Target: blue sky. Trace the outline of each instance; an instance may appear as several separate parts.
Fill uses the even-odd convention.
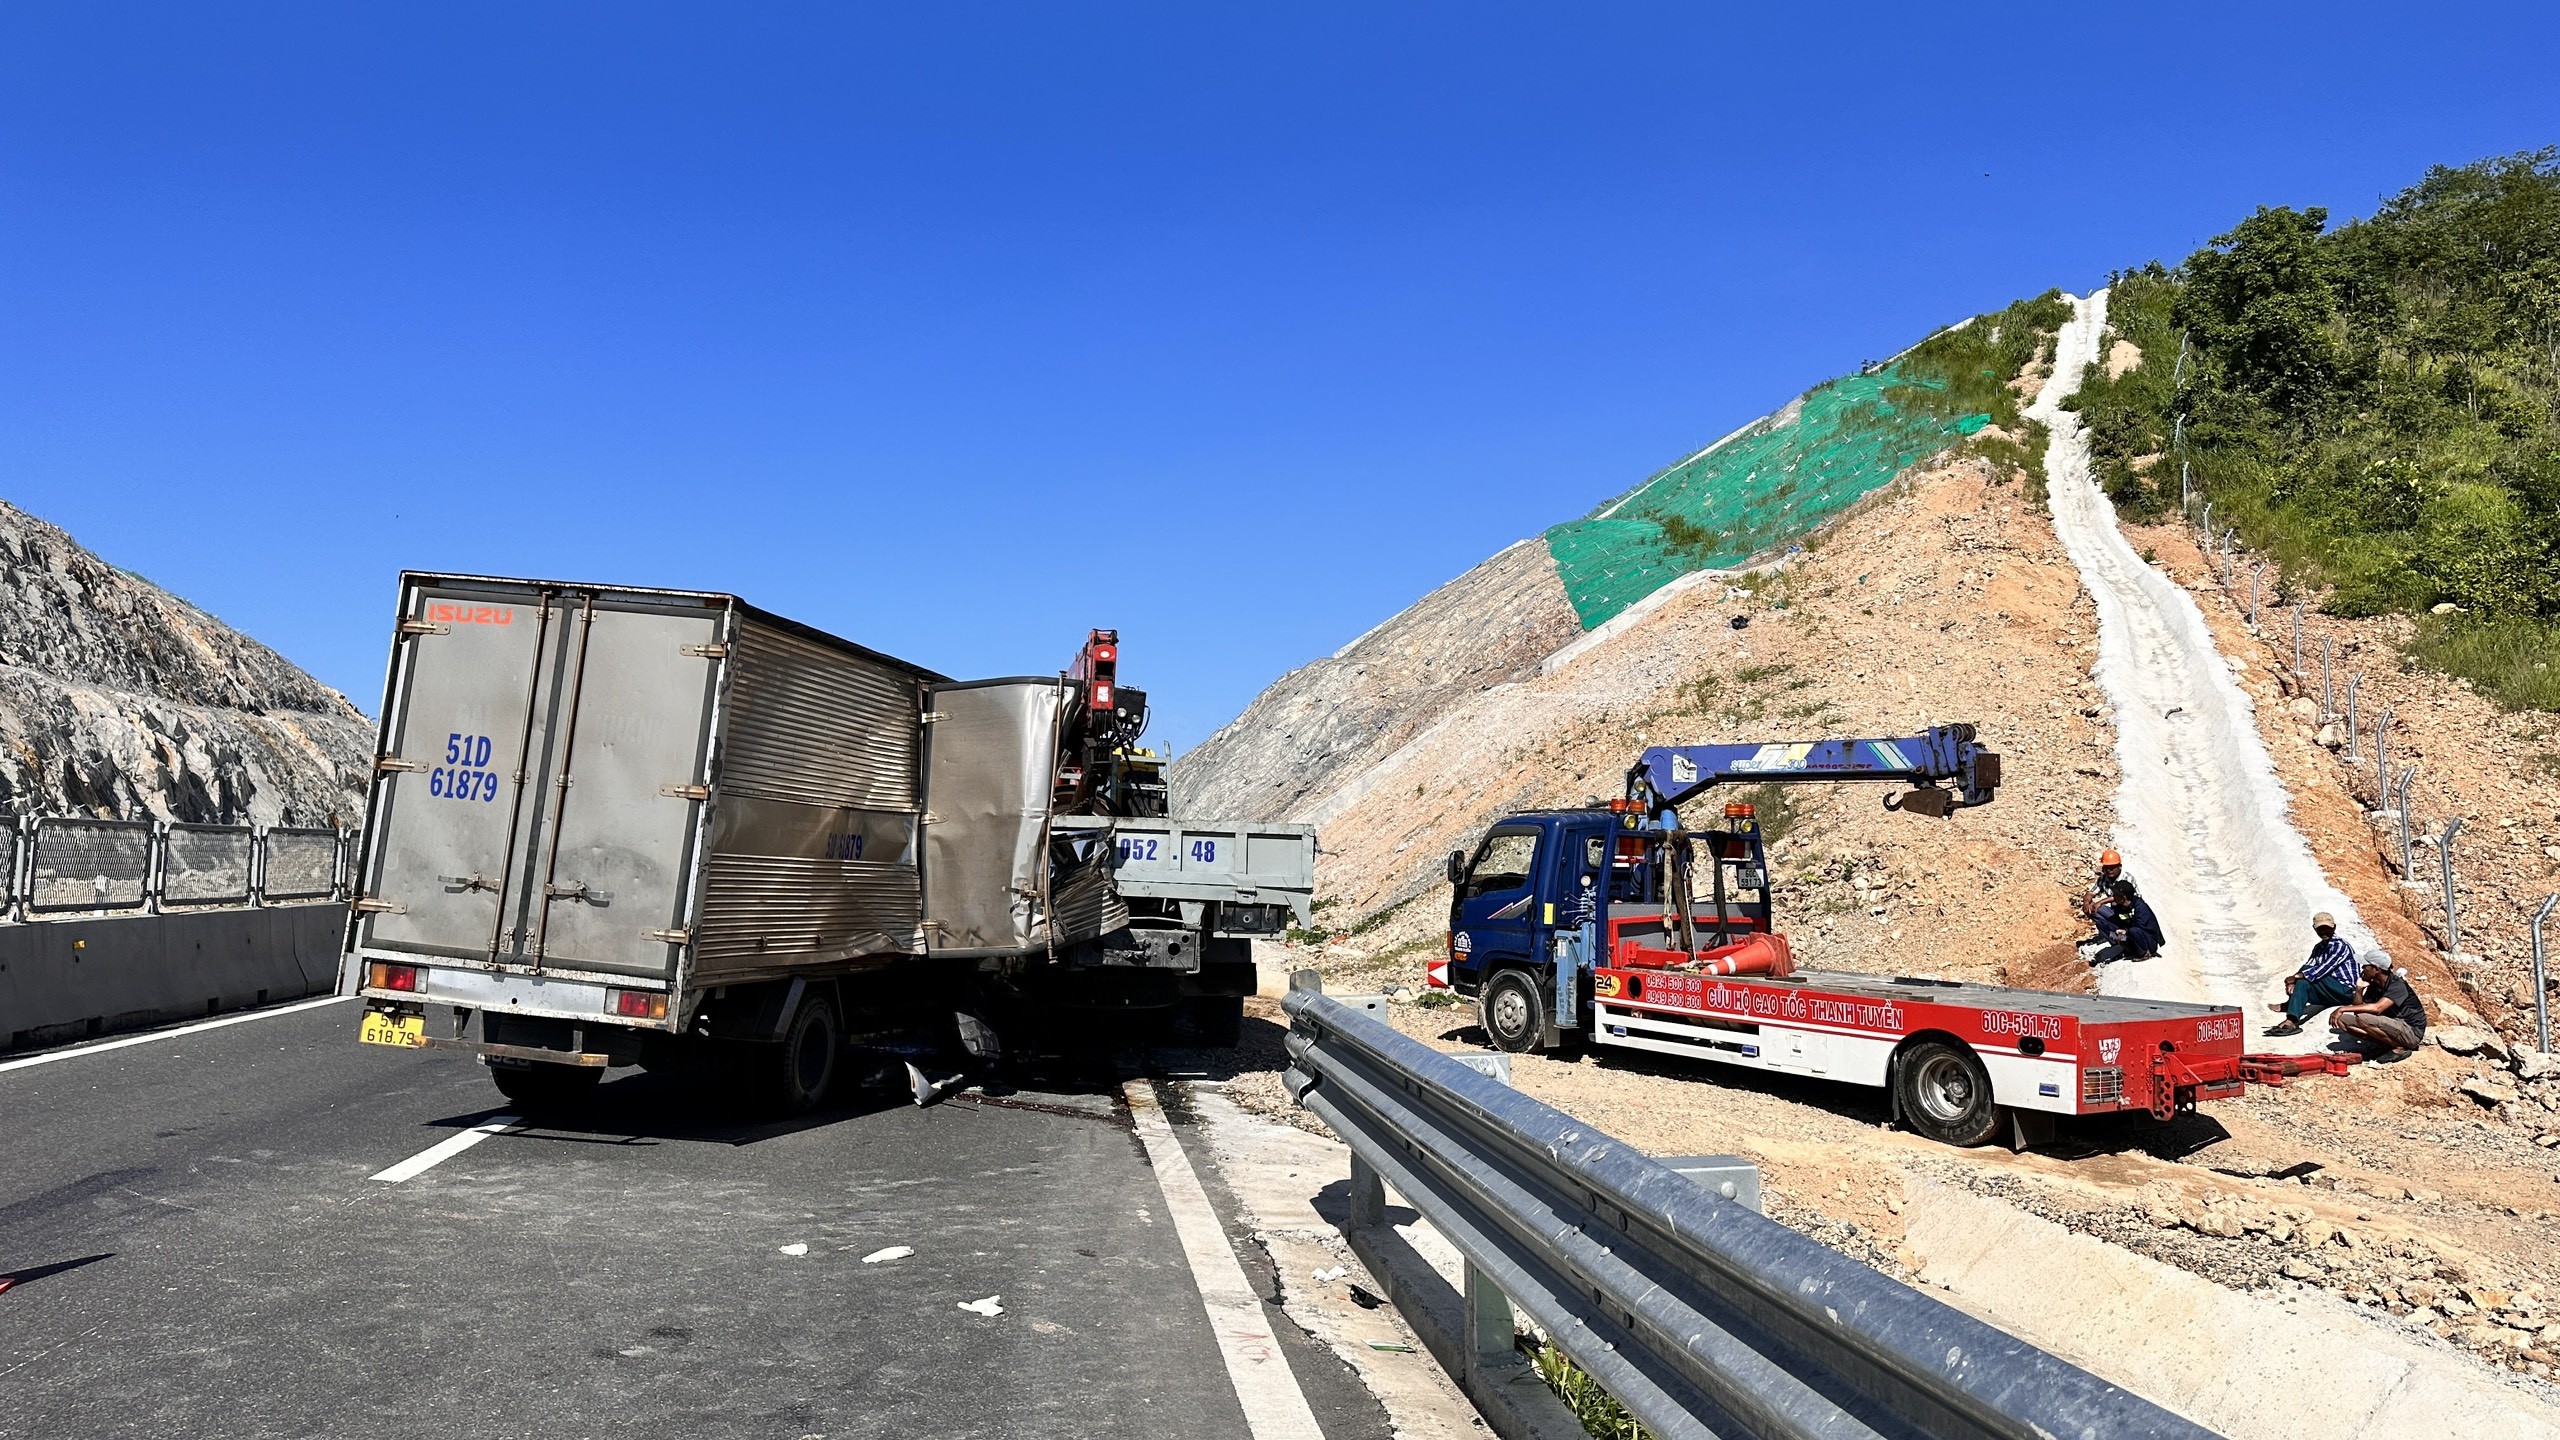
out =
[[[1156,695],[1159,737],[1193,745],[1281,671],[1326,652],[1503,545],[1570,516],[1802,389],[1958,317],[2159,255],[2174,260],[2260,202],[2364,211],[2426,167],[2560,141],[2560,7],[2464,5],[1813,7],[1394,5],[18,5],[0,11],[0,494],[273,645],[372,710],[399,568],[449,568],[719,589],[957,675],[1054,670],[1093,624],[1122,629],[1126,677]]]

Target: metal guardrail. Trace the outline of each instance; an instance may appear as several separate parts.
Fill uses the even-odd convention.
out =
[[[1643,1155],[1637,1148],[1525,1096],[1314,988],[1312,973],[1300,976],[1283,1004],[1291,1020],[1289,1090],[1353,1149],[1352,1212],[1345,1232],[1366,1261],[1383,1233],[1383,1181],[1466,1258],[1460,1344],[1433,1343],[1433,1349],[1503,1434],[1535,1433],[1515,1407],[1509,1422],[1486,1402],[1516,1403],[1525,1366],[1514,1364],[1511,1307],[1528,1314],[1561,1350],[1662,1440],[1756,1437],[2107,1437],[2111,1440],[2208,1440],[2212,1432],[1851,1260]],[[1448,1287],[1419,1301],[1449,1309]]]
[[[360,832],[317,828],[207,825],[156,821],[44,816],[20,818],[11,826],[5,896],[0,896],[0,914],[13,921],[182,909],[238,907],[345,899]]]

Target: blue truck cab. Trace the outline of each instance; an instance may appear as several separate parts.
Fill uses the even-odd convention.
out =
[[[1432,979],[1478,1002],[1494,1045],[1509,1051],[1568,1047],[1588,1022],[1592,968],[1606,962],[1613,918],[1665,914],[1665,861],[1678,848],[1685,863],[1709,860],[1694,884],[1696,924],[1705,932],[1768,929],[1769,918],[1760,835],[1747,806],[1734,806],[1723,829],[1675,838],[1678,818],[1668,812],[1652,819],[1624,806],[1517,813],[1493,824],[1471,853],[1452,852],[1447,872],[1453,887],[1445,974]]]

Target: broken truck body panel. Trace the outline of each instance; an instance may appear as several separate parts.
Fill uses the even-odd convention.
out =
[[[949,974],[1054,968],[1114,944],[1189,977],[1272,907],[1304,917],[1311,894],[1313,835],[1306,827],[1201,827],[1170,820],[1054,815],[1061,732],[1087,698],[1070,677],[963,683],[770,614],[727,594],[415,573],[403,577],[345,973],[349,988],[414,1016],[418,1002],[446,1002],[482,1017],[479,1041],[411,1034],[407,1043],[461,1043],[488,1056],[631,1061],[641,1032],[773,1040],[816,985],[843,1011],[877,992],[834,988],[874,974],[928,985]],[[1152,870],[1116,886],[1114,825],[1144,826],[1148,835],[1251,834],[1259,873],[1197,864],[1179,896]],[[1149,937],[1130,943],[1133,898]]]
[[[541,977],[514,1006],[529,1013],[597,1014],[604,987],[670,991],[766,979],[919,949],[917,728],[924,688],[939,676],[766,614],[731,596],[435,575],[405,576],[351,940],[358,959],[431,964],[429,998],[487,1002],[490,975]]]

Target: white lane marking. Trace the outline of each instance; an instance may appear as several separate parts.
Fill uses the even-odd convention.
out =
[[[503,1114],[447,1138],[419,1153],[369,1177],[373,1181],[388,1183],[404,1182],[479,1144],[491,1136],[519,1123],[519,1116]]]
[[[1267,1319],[1260,1296],[1251,1288],[1195,1171],[1173,1131],[1150,1082],[1132,1078],[1123,1087],[1139,1135],[1157,1179],[1253,1440],[1323,1440],[1322,1432]]]
[[[36,1066],[86,1055],[175,1038],[238,1024],[295,1013],[341,1002],[355,997],[331,995],[304,1001],[245,1012],[157,1031],[94,1043],[0,1063],[0,1072]]]

